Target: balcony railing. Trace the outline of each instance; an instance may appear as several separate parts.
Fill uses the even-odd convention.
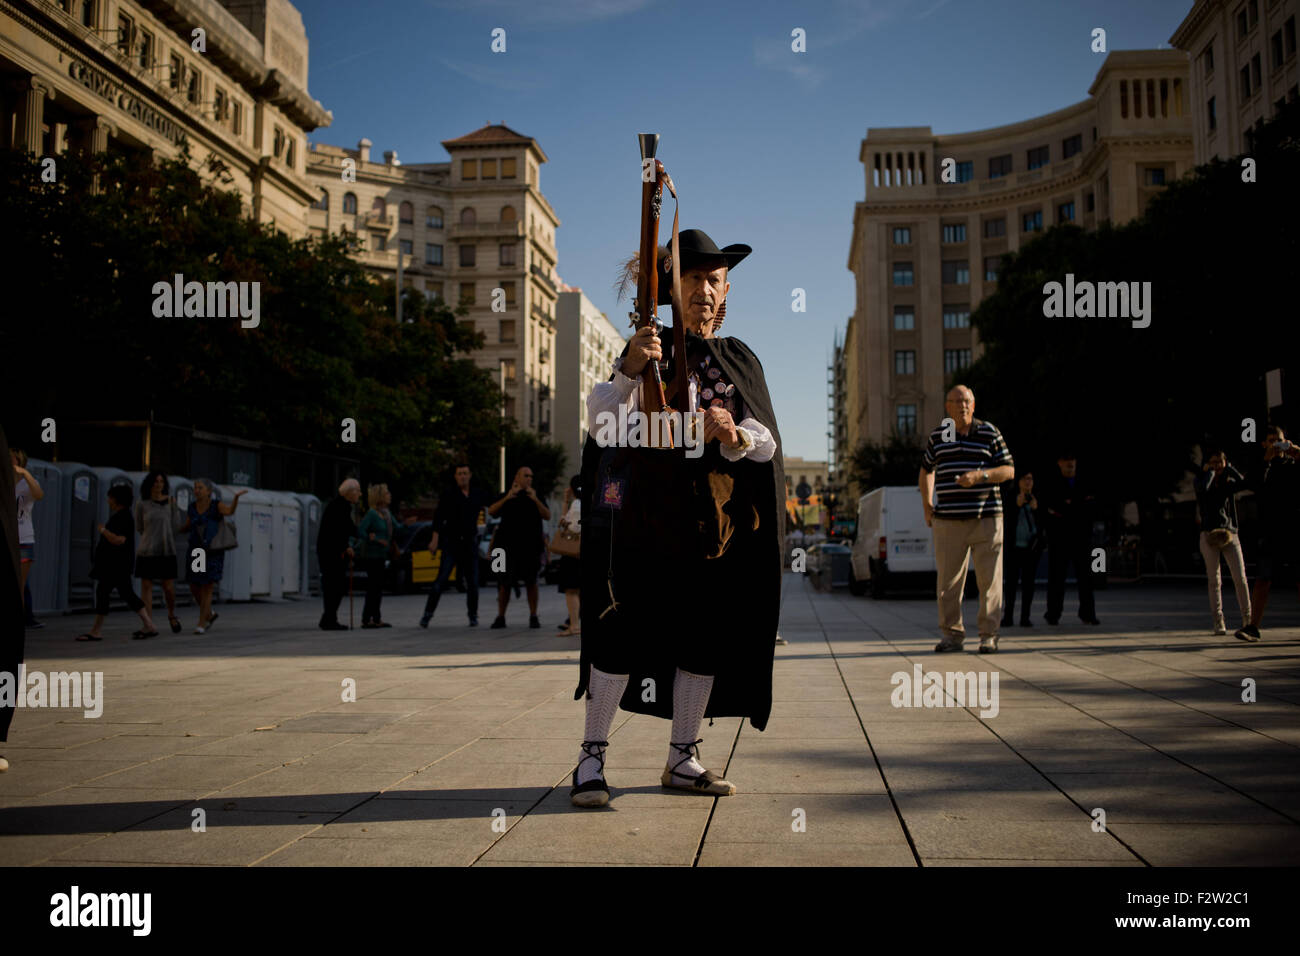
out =
[[[530,267],[531,273],[547,286],[553,292],[558,294],[558,289],[552,279],[548,276],[544,270],[534,263]]]
[[[388,230],[392,224],[393,220],[391,216],[387,214],[383,214],[372,211],[364,214],[361,217],[364,228]]]
[[[524,227],[522,222],[518,220],[512,220],[503,222],[482,222],[470,224],[459,223],[451,224],[447,230],[451,238],[468,237],[506,236],[520,239],[524,234]]]

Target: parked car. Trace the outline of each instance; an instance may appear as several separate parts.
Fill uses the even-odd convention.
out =
[[[815,589],[828,591],[835,587],[844,587],[850,585],[851,575],[851,548],[845,544],[826,542],[814,545],[808,549],[806,570]]]

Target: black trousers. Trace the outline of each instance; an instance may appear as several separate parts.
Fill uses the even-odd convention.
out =
[[[1049,570],[1049,580],[1046,616],[1049,621],[1058,621],[1062,614],[1064,603],[1065,579],[1068,565],[1073,563],[1079,591],[1079,618],[1088,620],[1096,617],[1092,581],[1090,548],[1086,539],[1075,539],[1069,541],[1052,543],[1048,548]]]
[[[471,619],[477,619],[479,596],[478,578],[479,564],[477,548],[473,541],[466,541],[442,549],[442,557],[438,576],[427,598],[423,616],[430,619],[435,612],[446,583],[453,569],[457,569],[461,580],[466,584],[468,613]]]
[[[144,607],[143,602],[133,589],[129,572],[125,572],[115,577],[104,577],[96,579],[95,602],[95,614],[105,615],[109,613],[111,593],[116,589],[120,597],[124,600],[131,611],[135,612]]]
[[[337,614],[342,600],[347,590],[347,566],[345,562],[331,562],[321,561],[321,587],[323,602],[323,612],[320,623],[324,625],[338,623]]]
[[[385,558],[371,558],[362,560],[361,564],[367,575],[366,583],[365,600],[362,615],[362,623],[381,621],[381,605],[385,562]]]
[[[1004,593],[1004,609],[1003,624],[1010,624],[1014,619],[1017,589],[1022,588],[1022,607],[1020,617],[1022,621],[1028,621],[1031,615],[1031,606],[1035,588],[1035,575],[1041,551],[1033,548],[1020,548],[1012,546],[1004,549],[1004,569],[1003,573]]]

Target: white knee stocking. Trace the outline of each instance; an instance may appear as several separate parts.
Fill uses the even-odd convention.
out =
[[[609,675],[591,666],[586,709],[585,742],[606,742],[621,699],[629,679],[629,675]],[[576,780],[581,784],[602,775],[602,762],[588,754],[604,754],[605,747],[603,743],[599,746],[591,746],[581,751]]]

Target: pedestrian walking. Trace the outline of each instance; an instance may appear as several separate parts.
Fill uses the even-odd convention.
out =
[[[974,418],[975,398],[972,390],[961,384],[948,391],[944,407],[949,416],[931,432],[924,450],[918,481],[926,523],[932,528],[937,574],[936,592],[941,636],[936,653],[962,651],[965,637],[961,606],[968,564],[973,555],[979,595],[978,628],[981,654],[998,651],[998,629],[1002,619],[1003,585],[1002,580],[1003,514],[998,485],[1014,477],[1014,459],[1000,431],[992,423]]]
[[[15,496],[19,537],[21,588],[24,606],[25,627],[40,628],[45,625],[34,617],[32,598],[28,581],[35,559],[35,537],[33,515],[33,505],[44,498],[44,492],[39,483],[27,469],[28,457],[22,449],[12,448],[10,452],[15,482]]]
[[[1244,488],[1244,479],[1240,472],[1228,462],[1222,449],[1208,448],[1201,475],[1194,481],[1200,521],[1199,547],[1206,569],[1213,635],[1219,636],[1227,634],[1222,604],[1221,561],[1226,560],[1233,582],[1239,607],[1242,629],[1250,625],[1252,612],[1242,550],[1239,536],[1235,495]]]
[[[381,605],[386,561],[393,549],[394,522],[389,511],[392,497],[385,483],[371,484],[368,490],[368,499],[370,506],[359,527],[358,535],[361,547],[361,565],[367,576],[362,628],[367,629],[381,628],[393,626],[381,619]]]
[[[490,628],[497,629],[506,627],[505,614],[509,601],[511,584],[521,581],[526,590],[530,616],[530,628],[540,628],[540,622],[537,616],[538,598],[538,577],[543,549],[543,521],[550,519],[551,513],[532,488],[533,474],[531,467],[525,466],[518,469],[512,486],[503,497],[488,507],[488,514],[501,517],[494,540],[494,548],[503,548],[505,555],[505,572],[498,574],[498,614]]]
[[[419,625],[426,628],[434,615],[450,575],[454,570],[466,589],[469,626],[476,626],[479,600],[479,568],[478,539],[481,518],[484,524],[490,503],[486,495],[472,484],[472,471],[468,463],[462,462],[454,467],[454,486],[446,489],[440,495],[428,549],[432,556],[441,550],[438,574],[426,601]]]
[[[558,590],[564,595],[569,616],[567,627],[560,630],[557,636],[580,636],[580,599],[581,575],[580,552],[572,554],[560,553]],[[580,475],[574,475],[565,491],[565,511],[555,535],[557,547],[568,547],[570,542],[575,545],[580,544],[581,518]]]
[[[1058,625],[1063,610],[1066,573],[1069,565],[1074,566],[1080,602],[1078,616],[1083,623],[1094,626],[1101,624],[1096,616],[1091,564],[1091,534],[1096,498],[1087,476],[1079,474],[1077,457],[1074,451],[1066,448],[1057,457],[1057,471],[1044,491],[1043,498],[1047,514],[1046,526],[1049,572],[1047,605],[1045,619],[1051,625]]]
[[[1004,606],[1002,626],[1008,627],[1013,625],[1017,590],[1022,590],[1020,626],[1031,627],[1031,606],[1035,588],[1035,576],[1041,554],[1043,536],[1039,525],[1037,497],[1033,494],[1034,478],[1032,471],[1025,470],[1016,479],[1017,492],[1009,502],[1004,500],[1004,531],[1009,528],[1008,539],[1004,543]]]
[[[339,486],[337,495],[327,504],[322,514],[316,545],[321,577],[323,612],[318,626],[323,630],[347,630],[350,626],[341,624],[337,616],[344,592],[348,590],[349,571],[358,543],[358,532],[353,517],[353,510],[361,495],[361,486],[355,478],[348,478]]]
[[[234,514],[241,498],[248,489],[237,490],[229,504],[216,499],[214,485],[210,479],[200,478],[194,480],[194,499],[187,508],[186,522],[180,530],[189,532],[188,542],[191,556],[195,548],[204,551],[203,570],[195,570],[193,557],[190,561],[187,581],[199,610],[199,621],[194,633],[201,635],[209,631],[219,616],[212,608],[214,589],[223,577],[225,550],[213,550],[212,545],[226,517]]]
[[[107,493],[110,515],[106,523],[98,525],[98,539],[93,557],[91,576],[96,580],[95,603],[95,619],[89,630],[77,637],[76,641],[102,641],[101,629],[110,609],[111,594],[115,590],[126,603],[129,609],[139,615],[143,627],[132,635],[138,639],[153,637],[158,634],[149,610],[132,589],[132,570],[134,558],[135,528],[131,513],[133,495],[130,486],[121,485],[109,488]]]
[[[25,619],[21,565],[19,553],[19,523],[16,509],[0,508],[0,673],[17,675],[24,657]],[[8,735],[17,705],[17,695],[0,695],[0,773],[9,770],[9,763],[4,754]],[[15,495],[17,469],[0,468],[0,502]],[[4,431],[0,427],[0,463],[8,458],[12,460]]]
[[[153,585],[157,581],[161,586],[170,627],[173,633],[179,633],[182,626],[175,613],[175,579],[177,575],[176,532],[182,529],[183,520],[171,495],[167,476],[159,471],[151,471],[142,482],[140,490],[141,499],[135,505],[135,529],[140,535],[135,562],[135,576],[141,579],[141,598],[146,608],[152,611]]]
[[[1288,565],[1300,592],[1300,447],[1287,440],[1281,427],[1272,424],[1266,431],[1262,469],[1254,485],[1258,495],[1260,532],[1255,584],[1251,596],[1250,622],[1235,632],[1236,638],[1249,642],[1260,641],[1260,625],[1269,599],[1272,579]]]

